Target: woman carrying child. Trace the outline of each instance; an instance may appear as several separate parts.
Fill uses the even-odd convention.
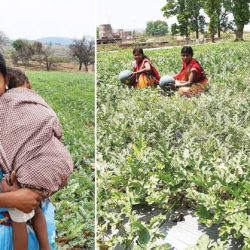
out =
[[[4,59],[0,53],[0,135],[0,167],[1,191],[6,193],[0,193],[0,205],[8,207],[8,210],[3,208],[0,211],[1,217],[0,221],[5,223],[0,225],[0,249],[12,250],[12,234],[13,236],[13,250],[34,249],[54,249],[55,230],[53,216],[54,208],[46,198],[55,192],[65,184],[73,168],[71,157],[66,149],[60,141],[61,133],[61,126],[54,112],[39,95],[29,89],[31,86],[27,78],[21,71],[10,69],[7,71]],[[18,193],[19,190],[27,190],[27,188],[32,188],[37,195],[38,202],[44,200],[41,205],[37,207],[33,204],[34,211],[27,215],[30,209],[15,205],[15,203],[1,202],[1,196],[8,198],[8,194]],[[34,232],[25,222],[33,216],[31,221]],[[14,192],[11,190],[22,187]],[[7,91],[8,86],[13,89]],[[14,186],[13,180],[17,180]]]

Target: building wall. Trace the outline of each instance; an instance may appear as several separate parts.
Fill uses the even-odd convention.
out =
[[[99,28],[99,34],[100,38],[107,37],[109,38],[113,36],[113,33],[112,28],[110,24],[102,24],[104,25],[100,25]]]

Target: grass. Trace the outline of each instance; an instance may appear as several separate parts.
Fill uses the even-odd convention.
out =
[[[63,142],[68,148],[72,156],[75,168],[67,186],[52,196],[52,201],[56,209],[56,217],[58,249],[94,249],[94,173],[90,165],[94,162],[94,75],[90,74],[61,72],[28,71],[27,74],[33,85],[33,89],[41,95],[57,114],[64,130]]]

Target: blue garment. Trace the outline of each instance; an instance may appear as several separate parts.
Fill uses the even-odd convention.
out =
[[[46,220],[47,226],[48,235],[50,244],[51,250],[55,250],[56,249],[55,240],[55,230],[54,211],[54,207],[50,201],[46,200],[42,202],[42,206],[41,208],[44,214]],[[12,237],[12,227],[1,224],[0,225],[0,250],[13,250]],[[28,250],[39,250],[38,240],[37,242],[36,236],[31,226],[28,226]],[[0,208],[0,212],[3,212],[7,211],[6,208]],[[0,169],[0,180],[2,179],[3,175],[2,171]],[[0,213],[0,220],[4,216]]]

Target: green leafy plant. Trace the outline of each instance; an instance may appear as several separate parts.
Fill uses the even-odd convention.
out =
[[[204,93],[198,98],[183,98],[176,95],[166,97],[157,89],[131,89],[121,84],[116,77],[120,71],[131,68],[132,52],[128,51],[113,53],[101,53],[97,55],[98,64],[97,91],[97,150],[98,164],[97,179],[98,245],[111,249],[118,245],[123,245],[130,249],[137,247],[147,248],[160,237],[159,230],[160,224],[150,224],[150,222],[143,222],[133,208],[134,205],[148,205],[163,209],[167,214],[174,207],[191,208],[195,210],[200,222],[205,224],[209,227],[215,224],[219,225],[220,240],[226,244],[230,237],[243,239],[245,249],[249,249],[250,213],[249,207],[250,181],[250,170],[249,144],[250,130],[249,94],[250,43],[228,43],[224,44],[201,45],[194,48],[195,53],[194,57],[198,59],[208,75],[210,87],[208,93]],[[179,71],[181,63],[179,47],[170,49],[145,51],[162,75],[169,74]]]
[[[56,112],[63,128],[63,142],[69,150],[72,156],[75,168],[67,186],[52,196],[51,200],[55,207],[55,213],[57,232],[57,249],[94,249],[94,185],[94,172],[91,165],[94,163],[94,76],[89,74],[62,72],[42,72],[30,71],[28,75],[33,85],[34,90],[38,92],[49,104]]]

